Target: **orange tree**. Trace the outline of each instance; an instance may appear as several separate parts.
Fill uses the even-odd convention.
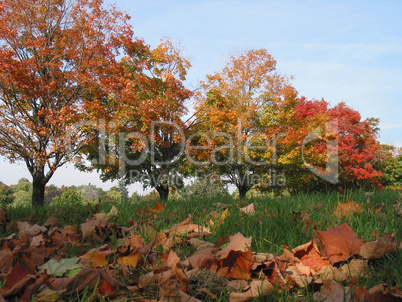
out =
[[[97,113],[105,104],[104,97],[109,94],[111,89],[117,89],[121,83],[119,79],[122,69],[116,61],[119,51],[132,37],[132,31],[125,21],[129,18],[112,7],[105,7],[101,0],[0,0],[0,153],[12,161],[24,161],[33,179],[33,190],[32,201],[33,205],[41,205],[44,201],[45,186],[58,167],[73,159],[90,138],[82,133],[82,127],[69,127],[72,125],[87,120],[97,118]]]
[[[238,188],[240,197],[244,197],[251,188],[263,181],[276,165],[276,142],[281,133],[283,127],[282,122],[289,118],[297,102],[296,98],[297,92],[291,85],[286,77],[279,75],[276,71],[276,62],[270,54],[264,49],[244,51],[237,56],[233,56],[222,70],[212,75],[208,75],[206,81],[201,83],[201,90],[197,97],[196,105],[198,126],[197,132],[191,136],[188,148],[190,156],[190,162],[205,172],[216,173],[227,179]]]
[[[169,40],[164,40],[154,50],[144,44],[134,44],[127,56],[122,59],[121,65],[125,70],[125,88],[109,97],[114,100],[114,110],[108,115],[108,120],[104,123],[102,131],[98,132],[98,145],[88,146],[85,151],[92,164],[88,169],[96,169],[101,172],[101,180],[111,180],[120,179],[127,184],[138,182],[142,183],[144,187],[152,187],[156,189],[161,199],[168,199],[169,190],[181,184],[181,174],[176,171],[184,156],[185,141],[189,126],[185,120],[187,112],[186,102],[193,93],[182,85],[190,65],[189,61],[182,56],[179,49]],[[102,140],[102,135],[107,138]]]

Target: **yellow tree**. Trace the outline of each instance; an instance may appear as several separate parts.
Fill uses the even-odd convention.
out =
[[[12,161],[24,161],[33,179],[32,205],[43,205],[45,186],[57,168],[74,158],[84,145],[88,144],[88,137],[82,134],[82,127],[75,128],[70,126],[95,117],[105,104],[104,97],[120,85],[119,76],[123,70],[116,60],[120,49],[132,39],[132,31],[126,22],[128,17],[112,7],[104,7],[102,0],[0,0],[0,153]]]
[[[228,178],[238,188],[240,197],[244,197],[249,189],[263,180],[276,163],[276,144],[284,125],[280,124],[290,116],[297,102],[296,98],[297,92],[289,82],[289,79],[276,72],[276,62],[270,54],[264,49],[242,51],[238,56],[233,56],[222,70],[212,75],[208,75],[206,81],[201,83],[202,91],[198,94],[196,104],[199,133],[192,136],[190,149],[193,163]]]

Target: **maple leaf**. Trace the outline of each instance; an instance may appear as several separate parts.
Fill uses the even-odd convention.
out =
[[[54,259],[50,259],[49,261],[42,265],[38,267],[39,271],[39,272],[43,272],[46,270],[49,275],[52,275],[57,277],[61,277],[69,271],[74,271],[78,269],[81,269],[82,265],[77,263],[80,259],[81,258],[70,258],[66,259],[61,259],[59,262]]]
[[[386,253],[391,253],[397,251],[397,245],[395,241],[393,239],[394,234],[392,232],[387,234],[382,235],[379,239],[375,241],[371,241],[363,242],[363,243],[360,249],[359,255],[366,259],[378,259],[382,257]]]
[[[254,280],[245,288],[243,293],[231,293],[229,294],[230,302],[241,302],[250,300],[256,298],[260,296],[266,296],[271,292],[272,292],[274,288],[273,286],[269,281],[265,280]]]
[[[323,259],[321,255],[315,242],[313,240],[308,243],[304,244],[293,249],[292,251],[295,256],[295,257],[299,258],[302,264],[309,267],[315,271],[317,272],[322,268],[327,266],[331,264],[325,259]]]
[[[363,242],[352,230],[347,223],[341,225],[330,230],[325,231],[321,231],[317,230],[317,235],[321,243],[322,255],[328,259],[331,264],[347,260],[354,254],[359,254],[361,246]]]
[[[156,214],[158,214],[162,212],[166,206],[166,205],[167,204],[163,205],[158,201],[157,200],[155,207],[156,208],[148,208],[148,210]]]
[[[349,292],[350,288],[348,287],[344,287],[335,281],[330,279],[326,279],[323,281],[323,285],[320,292],[318,292],[314,293],[313,298],[314,301],[323,301],[334,302],[343,301],[347,302],[351,301],[351,299],[350,295],[345,295]]]
[[[338,202],[337,205],[336,210],[335,208],[334,214],[337,218],[348,217],[349,217],[354,214],[362,212],[362,208],[361,208],[360,204],[357,203],[351,200],[346,201],[348,202],[342,203]]]

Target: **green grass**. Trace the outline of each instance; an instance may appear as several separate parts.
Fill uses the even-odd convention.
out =
[[[252,197],[246,200],[239,200],[229,197],[220,199],[195,197],[190,199],[173,199],[168,201],[162,213],[151,215],[143,209],[155,208],[155,201],[136,203],[124,202],[100,204],[100,212],[108,213],[114,204],[119,210],[119,216],[110,220],[118,226],[130,226],[130,220],[139,225],[147,224],[157,231],[165,230],[191,216],[193,223],[208,226],[211,211],[223,212],[227,207],[229,215],[221,224],[217,224],[211,229],[212,235],[204,240],[217,244],[220,238],[226,234],[233,235],[240,231],[246,238],[252,236],[252,248],[253,252],[272,253],[280,256],[283,251],[282,245],[287,245],[293,248],[297,246],[308,242],[315,237],[313,227],[306,229],[296,214],[303,210],[307,211],[318,230],[327,230],[346,222],[355,232],[365,240],[374,240],[379,235],[390,232],[394,232],[396,242],[402,241],[402,219],[392,208],[395,201],[401,199],[400,193],[396,191],[378,191],[368,199],[365,192],[357,191],[344,194],[330,193],[303,194],[285,197],[274,197],[266,196]],[[32,223],[42,224],[51,216],[57,217],[65,225],[79,225],[93,216],[88,206],[75,204],[74,206],[43,207],[34,209],[27,207],[18,207],[7,209],[8,216],[11,220],[28,221]],[[383,258],[370,262],[370,273],[356,280],[356,286],[363,286],[367,288],[384,282],[392,286],[402,286],[402,254],[400,250],[393,254],[386,254]],[[295,291],[275,291],[268,297],[268,301],[313,301],[313,287],[309,287]],[[361,205],[363,211],[348,217],[336,218],[334,212],[338,202],[345,202],[351,199]],[[194,253],[194,249],[187,245],[181,245],[173,248],[182,259]],[[245,215],[240,212],[240,208],[254,202],[256,213],[252,215]],[[69,257],[82,252],[71,247],[67,253]],[[10,234],[13,230],[9,230],[0,235],[0,238]],[[223,293],[219,301],[225,301],[228,297]],[[150,241],[149,235],[143,234],[146,242]],[[117,244],[117,239],[111,236],[110,240]],[[260,300],[266,301],[267,297]]]

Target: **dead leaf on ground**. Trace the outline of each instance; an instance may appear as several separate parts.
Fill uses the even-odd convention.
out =
[[[196,238],[192,238],[188,240],[188,243],[197,250],[208,248],[213,248],[216,246],[213,243],[205,241]]]
[[[229,294],[230,302],[241,302],[249,300],[256,298],[260,296],[266,296],[272,291],[274,287],[273,286],[269,281],[265,280],[253,280],[249,285],[245,290],[243,293],[238,293],[234,292]]]
[[[344,287],[335,281],[330,279],[323,280],[323,284],[320,292],[318,292],[314,293],[313,298],[314,301],[338,302],[341,301],[348,302],[352,301],[349,294],[346,298],[346,294],[350,291],[350,287]]]
[[[301,245],[297,247],[292,250],[293,254],[298,258],[299,258],[302,264],[309,267],[315,271],[317,272],[323,267],[330,265],[329,261],[325,259],[323,259],[314,240],[313,240],[308,243]]]
[[[351,255],[355,254],[359,254],[361,246],[363,242],[361,238],[359,238],[353,230],[349,227],[347,223],[343,224],[327,231],[321,231],[317,230],[317,235],[320,241],[321,245],[321,254],[329,260],[331,264],[334,264],[349,259]]]
[[[378,240],[374,241],[370,241],[364,242],[363,243],[360,249],[359,255],[366,259],[378,259],[382,257],[386,253],[391,253],[397,251],[397,245],[393,238],[394,237],[392,232],[381,236]]]
[[[245,214],[251,214],[251,215],[255,214],[255,207],[254,203],[252,203],[247,206],[242,208],[240,208],[240,212],[244,213]]]
[[[349,217],[354,214],[362,212],[362,210],[361,205],[351,200],[346,201],[348,202],[342,203],[338,202],[337,205],[337,206],[334,212],[335,217],[339,218],[337,219],[344,217]]]

